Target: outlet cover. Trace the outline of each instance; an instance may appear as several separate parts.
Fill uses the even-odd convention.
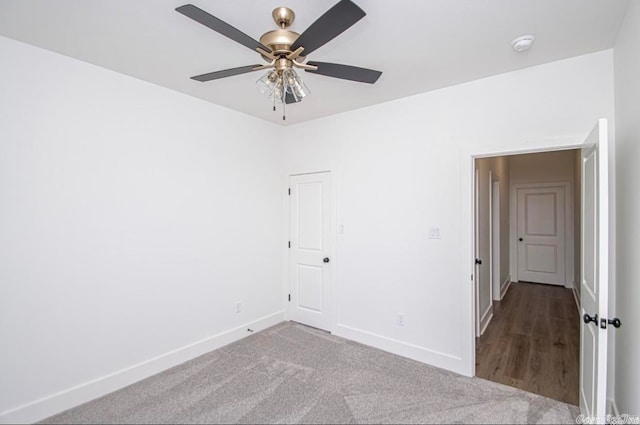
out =
[[[430,227],[428,230],[428,238],[431,239],[441,239],[441,235],[440,228],[438,227]]]

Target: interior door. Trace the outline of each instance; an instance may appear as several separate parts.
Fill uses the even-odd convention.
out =
[[[523,281],[550,284],[561,285],[566,284],[565,267],[565,191],[564,186],[544,186],[544,187],[517,188],[517,210],[518,246],[517,252],[518,264],[518,280]]]
[[[481,309],[480,305],[481,289],[481,283],[482,279],[479,267],[481,263],[480,254],[480,217],[479,198],[480,186],[479,171],[477,167],[475,170],[474,187],[474,244],[475,266],[474,272],[475,290],[475,311],[476,337],[479,337],[481,333]]]
[[[581,213],[582,223],[581,232],[582,236],[580,297],[582,314],[581,329],[580,372],[580,411],[586,415],[604,419],[606,411],[607,357],[607,350],[608,280],[608,153],[607,120],[601,119],[586,139],[582,153],[582,204]]]
[[[331,184],[329,172],[290,176],[290,291],[287,309],[288,319],[325,330],[330,331],[331,317],[331,234]]]

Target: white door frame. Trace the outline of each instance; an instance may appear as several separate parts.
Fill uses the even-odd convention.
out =
[[[302,171],[290,172],[285,175],[283,179],[283,208],[285,212],[283,222],[283,268],[284,272],[283,281],[284,281],[282,298],[284,301],[284,316],[285,320],[290,320],[288,304],[291,285],[290,271],[290,250],[288,246],[290,239],[290,199],[289,195],[290,183],[291,176],[324,173],[330,173],[331,177],[330,182],[331,216],[330,223],[330,257],[332,264],[331,270],[330,295],[330,314],[331,318],[329,332],[334,333],[338,322],[338,310],[337,305],[338,294],[336,290],[337,286],[337,277],[338,259],[336,254],[337,240],[337,195],[338,179],[336,167],[332,169],[321,169],[313,171]]]
[[[474,234],[476,250],[475,257],[483,261],[483,265],[489,268],[488,289],[489,287],[489,303],[487,307],[484,311],[480,311],[481,303],[479,291],[480,286],[478,279],[482,274],[480,265],[476,265],[475,270],[476,309],[477,313],[476,337],[481,337],[493,317],[494,298],[493,277],[493,262],[494,258],[493,247],[493,194],[492,196],[494,176],[493,172],[489,169],[488,183],[489,181],[488,200],[488,221],[489,225],[488,238],[489,249],[486,256],[481,255],[481,245],[479,240],[480,232],[478,229],[479,224],[480,202],[480,194],[479,169],[476,169],[475,181],[476,199],[476,203],[474,212],[476,216],[474,223],[476,225]]]
[[[476,323],[475,282],[473,282],[475,253],[474,193],[475,183],[475,159],[479,158],[574,149],[583,148],[582,144],[588,133],[583,133],[565,136],[531,141],[524,141],[520,148],[514,148],[512,144],[483,147],[467,146],[461,149],[461,230],[460,234],[462,251],[460,283],[461,287],[461,320],[463,324],[460,339],[461,345],[460,358],[464,368],[461,372],[468,376],[475,376],[475,333]]]
[[[490,273],[491,277],[492,297],[493,301],[500,301],[502,297],[501,288],[502,283],[500,277],[501,263],[501,253],[500,212],[500,181],[496,179],[492,176],[490,183],[491,185],[490,195],[491,199],[490,204],[490,227],[491,264]]]
[[[510,274],[516,281],[518,276],[518,262],[517,255],[518,251],[517,236],[518,238],[517,193],[517,189],[556,187],[563,187],[565,192],[565,288],[573,288],[574,276],[574,231],[573,222],[574,218],[573,213],[573,186],[572,182],[552,182],[548,183],[539,183],[511,184],[510,190]]]
[[[480,189],[479,180],[479,170],[474,166],[474,241],[474,261],[479,258],[479,253],[480,249],[478,229],[479,227],[479,187]],[[478,271],[478,265],[474,264],[474,274],[475,278],[474,282],[475,304],[475,337],[481,337],[481,324],[480,299],[479,282],[478,277],[480,273]]]

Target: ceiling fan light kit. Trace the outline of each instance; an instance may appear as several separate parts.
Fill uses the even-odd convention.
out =
[[[272,100],[276,111],[276,103],[281,103],[283,108],[283,120],[286,119],[284,112],[285,105],[299,102],[311,92],[294,68],[302,69],[309,72],[341,79],[374,84],[383,72],[348,65],[318,62],[305,62],[306,56],[339,35],[365,16],[365,12],[349,0],[341,0],[319,18],[301,34],[288,29],[295,19],[295,13],[287,7],[279,7],[273,10],[272,17],[279,28],[265,33],[257,41],[220,19],[191,4],[187,4],[176,8],[178,12],[243,45],[258,53],[268,63],[261,65],[250,65],[194,76],[193,80],[204,82],[259,70],[268,70],[266,74],[256,81],[258,91]]]

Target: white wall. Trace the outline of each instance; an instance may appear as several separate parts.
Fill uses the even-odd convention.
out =
[[[616,143],[617,225],[616,269],[617,275],[616,298],[616,307],[610,313],[619,317],[623,323],[622,327],[615,331],[615,401],[619,412],[640,415],[640,368],[637,363],[640,358],[640,340],[637,326],[640,321],[640,311],[638,304],[640,297],[640,264],[639,260],[640,246],[640,199],[638,187],[640,179],[640,86],[640,2],[631,1],[614,49],[615,83]]]
[[[534,145],[562,145],[569,140],[578,144],[600,117],[611,118],[613,114],[612,51],[605,51],[484,79],[286,128],[286,168],[289,173],[330,169],[335,171],[338,223],[344,224],[345,233],[337,238],[335,301],[338,312],[333,328],[335,333],[462,373],[472,374],[474,368],[472,344],[473,298],[469,277],[473,269],[471,258],[471,155],[530,148]],[[441,227],[442,240],[431,240],[426,237],[430,226]],[[394,320],[398,311],[406,314],[405,327],[398,327]]]
[[[0,422],[32,421],[123,385],[246,334],[247,323],[262,326],[282,320],[282,149],[277,137],[280,127],[156,86],[59,55],[0,37],[0,148],[0,416]],[[235,302],[243,302],[243,312],[235,314]],[[201,341],[182,352],[170,352]]]
[[[564,151],[544,152],[509,156],[511,184],[548,183],[563,182],[573,183],[574,178],[575,156],[575,152],[571,150],[565,150]]]

